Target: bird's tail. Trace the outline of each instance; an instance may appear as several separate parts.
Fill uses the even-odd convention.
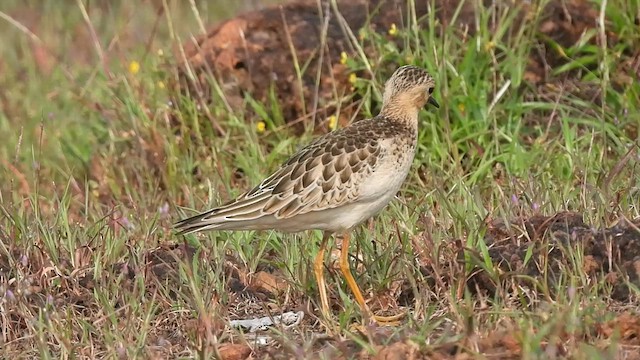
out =
[[[183,235],[195,232],[209,230],[258,230],[270,226],[269,218],[273,215],[264,211],[265,204],[270,198],[268,193],[262,193],[260,194],[248,197],[244,195],[232,202],[222,206],[182,220],[176,223],[174,227],[179,230],[178,234]]]

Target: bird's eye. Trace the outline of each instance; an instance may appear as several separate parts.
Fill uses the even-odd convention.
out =
[[[434,88],[429,88],[428,91],[429,94],[432,94],[434,90]]]

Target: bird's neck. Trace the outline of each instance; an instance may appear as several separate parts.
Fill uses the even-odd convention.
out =
[[[418,124],[418,118],[419,110],[413,106],[408,106],[405,104],[399,104],[394,102],[390,102],[390,103],[383,105],[379,115],[394,121],[399,122],[413,129],[417,130]]]

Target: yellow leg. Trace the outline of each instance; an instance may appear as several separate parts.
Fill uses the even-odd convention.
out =
[[[375,321],[379,323],[394,324],[399,320],[404,317],[404,313],[388,317],[374,316],[368,307],[362,294],[350,270],[348,254],[350,238],[350,233],[344,233],[343,236],[340,263],[340,268],[347,282],[347,283],[360,307],[367,317],[371,317]]]
[[[331,234],[326,231],[323,235],[322,241],[318,252],[315,258],[314,263],[314,271],[320,295],[321,304],[323,316],[330,319],[330,312],[327,295],[326,288],[326,284],[324,278],[324,255],[328,240],[330,238]]]
[[[357,302],[362,309],[368,313],[369,311],[364,298],[357,284],[350,271],[348,254],[350,238],[350,234],[346,232],[343,236],[341,254],[339,266],[346,280],[349,287],[353,293]]]

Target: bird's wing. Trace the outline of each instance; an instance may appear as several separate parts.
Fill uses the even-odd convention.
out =
[[[335,208],[347,203],[357,201],[362,180],[375,170],[376,166],[384,155],[384,151],[375,132],[367,128],[366,123],[374,120],[365,120],[343,129],[328,134],[316,140],[293,155],[284,165],[254,188],[227,204],[177,223],[176,227],[186,233],[219,227],[222,223],[256,221],[265,216],[272,216],[278,219],[287,219],[298,215],[320,210]]]

